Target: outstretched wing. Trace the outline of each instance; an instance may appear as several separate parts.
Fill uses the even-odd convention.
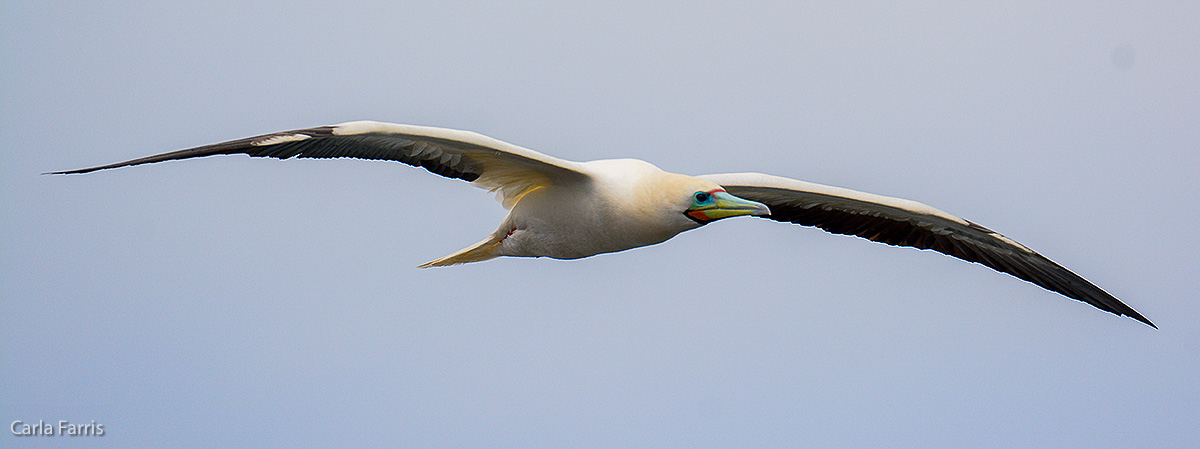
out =
[[[464,180],[498,193],[503,206],[510,209],[522,195],[538,187],[584,181],[588,178],[577,163],[556,158],[472,132],[430,127],[362,121],[281,132],[165,153],[117,163],[75,170],[59,171],[51,174],[74,174],[149,163],[225,154],[245,154],[256,157],[291,158],[352,158],[395,161],[424,168],[435,174]]]
[[[757,173],[706,175],[700,177],[721,184],[730,194],[766,204],[773,213],[765,218],[821,228],[831,233],[853,235],[888,244],[934,250],[967,261],[980,263],[1109,312],[1130,317],[1154,327],[1153,323],[1119,300],[1073,272],[1030,249],[992,230],[918,202],[888,197]]]

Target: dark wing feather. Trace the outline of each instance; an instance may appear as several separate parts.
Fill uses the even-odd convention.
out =
[[[760,174],[728,174],[702,176],[722,185],[730,194],[766,204],[772,213],[764,218],[820,228],[832,233],[857,236],[891,245],[930,249],[967,261],[980,263],[1109,312],[1130,317],[1154,327],[1153,323],[1116,298],[1073,272],[1028,248],[987,228],[919,203]]]
[[[111,164],[81,169],[54,172],[50,174],[77,174],[143,164],[216,155],[236,154],[283,159],[294,158],[351,158],[395,161],[423,168],[438,175],[473,182],[484,188],[501,191],[506,207],[530,189],[553,183],[576,182],[587,178],[576,163],[559,159],[474,133],[439,128],[371,122],[351,122],[343,124],[280,132],[150,156]]]

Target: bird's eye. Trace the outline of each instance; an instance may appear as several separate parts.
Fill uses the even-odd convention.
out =
[[[702,192],[696,192],[694,196],[696,203],[704,203],[710,200],[711,196],[709,193],[700,191]]]

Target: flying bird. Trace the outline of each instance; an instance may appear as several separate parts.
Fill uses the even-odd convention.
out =
[[[853,235],[892,245],[929,249],[971,262],[976,262],[1117,315],[1125,315],[1156,328],[1147,318],[1080,276],[1019,243],[985,227],[918,202],[757,173],[718,174],[690,176],[666,172],[643,160],[617,159],[576,162],[556,158],[472,132],[421,126],[360,121],[275,133],[160,154],[106,165],[51,173],[72,174],[172,160],[230,154],[279,158],[352,158],[395,161],[419,167],[442,176],[464,180],[495,193],[504,208],[511,210],[494,233],[476,244],[420,266],[435,267],[482,261],[502,256],[574,259],[661,243],[678,234],[726,217],[755,216],[782,222],[818,227],[831,233]]]

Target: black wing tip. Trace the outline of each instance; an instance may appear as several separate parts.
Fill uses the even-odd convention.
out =
[[[263,142],[273,138],[303,134],[309,137],[324,137],[334,135],[337,125],[329,125],[268,134],[180,150],[104,165],[72,170],[45,172],[41,175],[56,175],[83,174],[102,170],[174,160],[225,154],[232,154],[245,153],[247,149],[253,148],[257,146],[268,147],[274,146],[274,143],[264,145]]]
[[[80,174],[89,173],[93,171],[101,170],[101,167],[91,167],[93,168],[78,169],[72,170],[58,171],[44,172],[40,175],[59,175]]]
[[[1134,319],[1143,323],[1155,329],[1159,329],[1156,325],[1146,318],[1139,313],[1131,309],[1126,313],[1124,315]]]
[[[84,174],[108,169],[117,168],[151,162],[158,162],[156,161],[145,161],[141,160],[150,158],[143,158],[141,159],[128,161],[79,169],[59,171],[44,172],[42,175],[61,175]]]
[[[1110,301],[1096,301],[1081,299],[1081,301],[1100,309],[1114,314],[1118,316],[1125,316],[1145,324],[1155,329],[1159,328],[1148,319],[1135,310],[1116,298],[1106,293],[1104,296]],[[1075,299],[1079,299],[1061,292],[1054,290],[1050,290]]]

